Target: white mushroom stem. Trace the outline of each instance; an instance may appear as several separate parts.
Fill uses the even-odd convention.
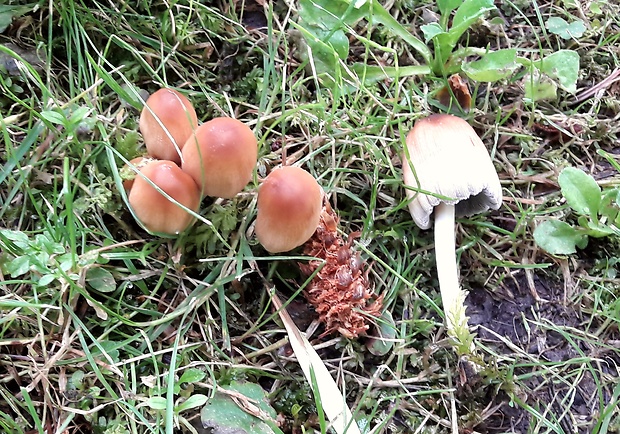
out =
[[[434,231],[435,241],[436,264],[443,307],[446,318],[447,331],[452,336],[458,337],[462,336],[462,332],[467,330],[467,319],[464,306],[464,295],[459,286],[455,246],[455,206],[440,202],[435,208],[435,227]]]

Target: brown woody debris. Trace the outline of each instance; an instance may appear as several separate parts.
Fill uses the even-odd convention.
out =
[[[337,231],[338,218],[326,199],[316,233],[304,245],[303,250],[304,254],[318,258],[299,265],[302,272],[308,276],[319,270],[306,289],[305,296],[315,309],[326,328],[323,336],[337,331],[348,338],[355,338],[366,332],[373,319],[381,315],[383,296],[376,296],[370,286],[367,269],[358,252],[352,250],[352,241],[359,233],[350,234],[346,243]]]

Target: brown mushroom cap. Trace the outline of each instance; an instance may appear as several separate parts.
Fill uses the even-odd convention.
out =
[[[251,129],[243,123],[233,118],[221,117],[211,120],[198,127],[195,132],[187,141],[183,149],[183,162],[182,167],[185,172],[191,175],[196,182],[201,188],[203,195],[225,198],[231,198],[243,190],[251,179],[258,155],[257,141]]]
[[[258,209],[255,230],[258,240],[266,250],[273,253],[289,251],[303,244],[312,236],[318,225],[322,207],[323,192],[314,177],[304,170],[297,167],[286,166],[273,170],[262,183],[258,192]]]
[[[129,161],[129,164],[126,164],[121,171],[121,177],[123,180],[123,186],[126,193],[129,194],[134,182],[138,172],[151,161],[153,160],[146,157],[136,157]]]
[[[192,178],[181,170],[174,162],[163,160],[152,160],[140,169],[140,173],[135,177],[128,196],[129,203],[136,217],[149,232],[174,235],[183,231],[193,223],[194,217],[179,205],[179,203],[191,210],[198,211],[201,199],[200,191]],[[150,183],[145,177],[158,187],[178,203],[173,202],[167,198]]]
[[[162,88],[151,95],[147,100],[140,117],[139,127],[143,137],[149,155],[159,159],[172,161],[180,165],[181,160],[180,153],[182,148],[198,124],[196,113],[191,103],[186,97],[175,90],[166,88]]]
[[[410,200],[409,205],[410,212],[416,224],[423,229],[430,229],[433,210],[440,202],[455,205],[456,216],[467,216],[483,212],[489,209],[498,209],[502,202],[502,192],[498,176],[485,146],[471,126],[464,120],[455,116],[444,114],[435,114],[417,121],[415,125],[406,138],[407,149],[403,158],[403,173],[405,185],[424,192],[407,189],[406,194]],[[434,195],[444,196],[444,199]]]

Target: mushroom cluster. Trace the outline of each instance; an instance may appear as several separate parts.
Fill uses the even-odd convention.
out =
[[[188,228],[195,220],[192,214],[198,211],[201,201],[206,196],[232,198],[246,186],[251,179],[258,155],[257,140],[249,127],[236,119],[223,117],[213,119],[199,126],[194,107],[186,97],[173,89],[161,88],[148,98],[141,113],[139,125],[149,157],[131,160],[129,166],[130,175],[124,186],[128,195],[128,201],[134,215],[144,228],[151,232],[163,235],[176,235]]]
[[[179,92],[169,89],[160,89],[148,98],[140,117],[140,129],[149,155],[130,161],[128,170],[132,176],[123,183],[135,218],[150,232],[165,235],[176,235],[188,228],[195,221],[194,217],[204,196],[232,198],[242,191],[251,180],[258,156],[257,140],[250,128],[236,119],[222,117],[210,120],[200,125],[191,102]],[[306,296],[326,325],[325,334],[337,331],[348,337],[356,337],[368,330],[368,320],[378,315],[381,308],[381,299],[373,294],[362,261],[336,231],[337,217],[328,205],[324,205],[324,194],[316,179],[308,172],[298,167],[284,165],[271,171],[261,183],[257,195],[257,210],[255,233],[260,244],[270,253],[286,252],[303,245],[303,252],[317,259],[299,265],[305,275],[317,274],[306,290]]]

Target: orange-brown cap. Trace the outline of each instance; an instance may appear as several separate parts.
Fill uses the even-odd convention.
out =
[[[180,204],[193,211],[197,211],[200,205],[201,197],[198,187],[190,176],[182,171],[174,162],[165,160],[153,160],[146,164],[135,177],[128,196],[128,200],[135,216],[149,232],[170,235],[176,235],[189,227],[194,220],[193,216],[179,205]],[[158,187],[174,200],[173,202],[156,189],[154,185]]]
[[[197,127],[198,123],[196,113],[191,103],[186,97],[175,90],[166,88],[162,88],[151,95],[147,100],[140,117],[139,127],[141,132],[149,155],[158,159],[167,160],[180,164],[181,160],[181,150],[192,133]]]
[[[258,209],[255,230],[258,240],[266,250],[273,253],[289,251],[301,245],[309,239],[315,231],[318,225],[322,207],[323,192],[314,177],[304,170],[297,167],[286,166],[273,170],[261,184],[258,194]]]
[[[183,170],[190,175],[200,187],[203,195],[224,198],[231,198],[243,190],[252,178],[252,174],[256,164],[258,153],[257,141],[251,129],[240,121],[233,118],[222,117],[211,120],[198,127],[195,132],[187,141],[183,149]]]

